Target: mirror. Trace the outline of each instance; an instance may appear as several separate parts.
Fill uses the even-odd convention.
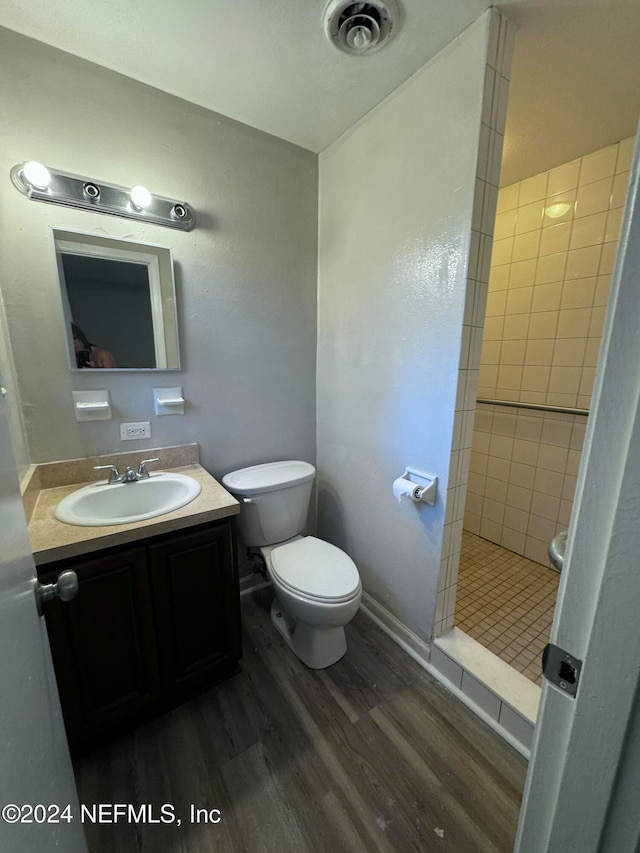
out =
[[[71,369],[133,369],[138,370],[180,368],[172,255],[169,248],[53,228],[52,230]]]

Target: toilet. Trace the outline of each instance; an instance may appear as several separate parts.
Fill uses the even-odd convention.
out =
[[[314,466],[304,461],[289,460],[262,464],[230,472],[223,477],[223,486],[238,499],[242,506],[239,520],[240,536],[247,548],[258,548],[265,562],[275,595],[271,610],[271,617],[275,627],[295,654],[310,668],[323,669],[338,661],[345,653],[347,648],[344,627],[354,616],[360,604],[362,589],[357,568],[348,555],[338,548],[313,536],[302,536],[306,521],[315,472]]]

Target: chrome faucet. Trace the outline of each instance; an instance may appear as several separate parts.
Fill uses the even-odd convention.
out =
[[[143,460],[139,463],[138,471],[135,476],[136,480],[144,479],[148,479],[150,475],[147,470],[146,465],[153,462],[158,462],[160,458],[157,457],[149,459]]]
[[[147,463],[158,462],[159,458],[155,458],[142,460],[136,473],[129,465],[123,474],[118,473],[118,468],[113,464],[108,465],[94,466],[94,470],[98,470],[109,469],[111,473],[109,477],[108,484],[130,483],[134,483],[140,480],[148,479],[150,475],[146,467]]]

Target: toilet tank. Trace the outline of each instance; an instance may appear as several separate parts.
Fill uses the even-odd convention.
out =
[[[236,497],[242,505],[239,520],[240,537],[247,547],[255,547],[283,542],[301,533],[305,527],[315,471],[314,466],[304,461],[289,460],[258,465],[227,473],[222,480],[224,487]]]

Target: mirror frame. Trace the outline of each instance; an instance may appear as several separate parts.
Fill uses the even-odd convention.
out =
[[[67,254],[147,265],[156,360],[156,367],[100,368],[101,372],[160,371],[181,369],[178,335],[174,268],[171,248],[154,244],[145,244],[130,240],[59,228],[50,226],[57,271],[59,295],[63,317],[69,360],[69,370],[83,372],[76,364],[75,351],[70,329],[72,320],[61,255]]]

